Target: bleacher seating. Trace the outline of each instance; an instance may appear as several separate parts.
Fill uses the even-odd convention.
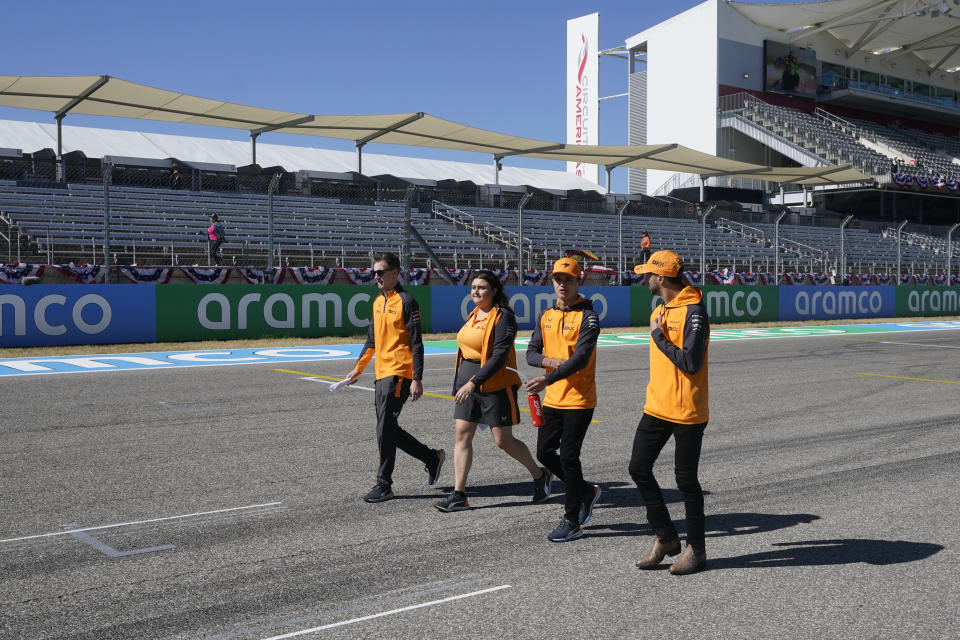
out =
[[[742,114],[748,119],[833,164],[849,164],[869,175],[877,176],[889,173],[890,158],[860,143],[855,134],[833,121],[824,119],[801,111],[780,106],[771,105],[751,97],[745,99]]]
[[[111,188],[111,247],[119,263],[164,264],[206,264],[205,231],[210,213],[217,213],[227,226],[226,263],[263,264],[267,245],[267,199],[264,195],[123,187]],[[329,266],[366,266],[371,251],[397,250],[402,240],[403,203],[352,204],[329,198],[284,195],[274,197],[274,231],[277,264],[323,264]],[[39,262],[96,262],[103,258],[103,190],[101,186],[26,187],[0,182],[0,212],[27,234]],[[524,210],[524,238],[533,248],[527,267],[545,268],[571,248],[587,249],[599,255],[603,264],[616,269],[618,252],[618,222],[616,214],[531,210]],[[655,248],[671,248],[685,257],[692,268],[699,269],[702,227],[695,214],[684,218],[656,201],[634,205],[624,217],[623,246],[627,269],[638,261],[641,233],[650,232]],[[414,224],[437,255],[450,266],[516,265],[515,250],[510,240],[482,237],[422,206],[411,213]],[[707,228],[706,259],[709,268],[732,268],[745,271],[770,271],[775,260],[773,224],[756,222],[747,225],[714,218]],[[820,271],[837,264],[841,253],[838,228],[783,224],[780,228],[780,263],[803,270]],[[896,262],[896,235],[848,227],[844,247],[849,268],[863,271],[874,269],[889,271]],[[943,260],[943,241],[919,242],[912,236],[902,244],[902,264],[940,264]],[[480,225],[487,223],[515,233],[517,227],[517,210],[488,207],[458,207]],[[413,264],[426,266],[426,254],[414,243]]]
[[[110,189],[112,247],[120,262],[135,261],[146,264],[172,264],[171,251],[182,264],[206,264],[206,230],[209,214],[217,213],[228,229],[223,249],[227,261],[263,263],[267,245],[267,199],[265,195],[115,187]],[[331,199],[301,196],[275,196],[274,201],[274,244],[279,256],[308,265],[311,254],[319,262],[366,266],[371,251],[397,250],[402,242],[403,204],[399,202],[379,202],[372,205],[347,204]],[[101,260],[103,241],[103,188],[72,184],[67,187],[25,187],[0,183],[0,212],[20,227],[45,262],[49,251],[52,262]],[[428,211],[412,210],[412,222],[440,259],[477,266],[481,259],[493,260],[503,251],[499,245],[481,241],[454,225],[433,218]],[[414,243],[413,255],[425,262],[424,253]]]
[[[753,97],[745,97],[741,114],[755,123],[834,164],[850,164],[864,172],[886,182],[893,160],[900,160],[902,168],[905,172],[960,179],[960,138],[918,130],[884,125],[864,119],[842,118],[823,112],[810,114],[794,109],[769,104]],[[866,145],[864,141],[875,143],[887,148],[890,155],[886,155]]]

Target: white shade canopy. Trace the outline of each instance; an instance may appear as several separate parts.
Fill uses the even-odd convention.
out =
[[[572,145],[521,137],[472,127],[419,112],[375,115],[314,115],[235,104],[151,87],[107,76],[0,76],[0,106],[53,112],[58,119],[70,113],[204,125],[247,130],[253,136],[270,131],[351,140],[360,148],[369,142],[485,153],[500,158],[518,155],[534,158],[602,165],[609,169],[621,166],[696,174],[707,176],[735,175],[802,184],[823,184],[826,177],[823,167],[812,173],[795,170],[780,174],[768,167],[718,157],[674,144],[614,146],[596,145]],[[868,176],[844,167],[850,179],[843,182],[869,180]]]

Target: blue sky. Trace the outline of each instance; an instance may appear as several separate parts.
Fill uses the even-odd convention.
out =
[[[532,138],[564,140],[564,57],[566,20],[599,11],[601,49],[622,45],[625,39],[700,2],[696,0],[653,1],[495,0],[479,3],[447,1],[281,2],[214,1],[168,2],[57,0],[45,3],[17,2],[4,5],[3,58],[0,75],[106,75],[199,96],[277,109],[320,114],[423,112],[466,124]],[[247,139],[245,132],[214,128],[69,115],[63,123],[220,138]],[[626,98],[601,102],[600,143],[626,144]],[[483,155],[370,144],[365,151],[487,163],[491,160]],[[626,92],[626,61],[603,58],[600,64],[601,96]],[[352,149],[352,143],[301,136],[265,134],[259,142]],[[53,122],[49,113],[0,108],[0,118]],[[560,163],[512,158],[512,164],[562,170]],[[626,172],[614,175],[614,189],[625,188]]]

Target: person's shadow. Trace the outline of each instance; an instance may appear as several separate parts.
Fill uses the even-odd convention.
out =
[[[472,485],[467,487],[468,499],[515,498],[520,499],[470,507],[474,509],[497,508],[529,505],[532,497],[533,485],[532,481],[483,485]],[[635,485],[623,482],[600,483],[601,495],[595,508],[604,509],[626,507],[643,507]],[[551,497],[546,501],[562,505],[564,501],[563,495],[565,490],[564,482],[554,477]],[[666,504],[682,502],[682,493],[676,489],[665,488],[663,492]],[[446,493],[453,490],[452,486],[445,486],[442,490]],[[710,495],[709,491],[704,491],[704,495]]]
[[[775,550],[733,557],[708,559],[708,568],[716,569],[837,565],[842,564],[864,563],[875,565],[889,565],[922,560],[944,549],[941,545],[930,543],[868,539],[833,539],[774,543]]]
[[[768,514],[747,512],[743,513],[708,514],[706,518],[706,538],[716,538],[770,532],[818,520],[819,516],[804,513],[792,514]],[[652,535],[652,531],[646,523],[623,522],[612,524],[589,526],[584,530],[585,537],[647,536]],[[680,534],[685,533],[684,521],[675,523]]]

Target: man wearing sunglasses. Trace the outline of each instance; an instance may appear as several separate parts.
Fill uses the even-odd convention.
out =
[[[399,285],[400,261],[395,254],[388,252],[374,257],[373,272],[380,293],[373,303],[372,316],[367,338],[355,367],[345,378],[349,385],[355,382],[375,354],[375,403],[377,414],[377,437],[380,457],[376,483],[364,497],[365,501],[373,503],[386,501],[394,497],[392,490],[392,476],[398,448],[423,462],[428,474],[428,486],[437,482],[445,457],[445,450],[429,448],[399,426],[398,417],[408,397],[415,402],[423,393],[422,380],[424,348],[422,343],[420,310],[417,301]]]

